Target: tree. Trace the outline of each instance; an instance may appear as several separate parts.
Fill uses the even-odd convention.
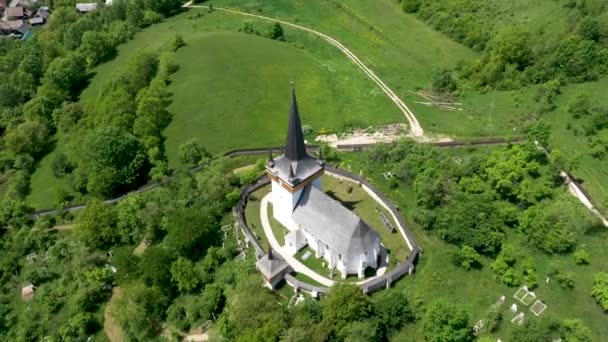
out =
[[[562,322],[562,332],[560,335],[563,339],[564,342],[589,342],[593,341],[592,331],[586,326],[582,320],[578,319],[567,319]]]
[[[15,156],[22,154],[29,154],[35,156],[42,151],[45,146],[49,133],[47,126],[37,120],[29,120],[20,124],[6,134],[5,140],[6,148]]]
[[[421,0],[403,0],[402,3],[403,10],[408,13],[414,13],[418,11],[421,5]]]
[[[550,341],[555,340],[558,336],[560,325],[554,321],[542,320],[526,320],[523,327],[519,329],[512,329],[509,341],[518,342],[527,342]]]
[[[172,252],[162,247],[152,246],[147,248],[141,257],[139,265],[139,271],[141,275],[141,278],[147,286],[156,286],[165,293],[171,293],[172,289],[171,274],[171,266],[175,258]]]
[[[164,16],[169,16],[179,11],[181,7],[182,2],[178,0],[145,0],[144,2],[146,9],[148,9],[158,13]]]
[[[84,110],[80,104],[76,102],[66,102],[59,108],[54,110],[52,114],[53,121],[56,127],[64,133],[70,132],[75,125],[85,116]]]
[[[57,57],[50,63],[45,73],[43,82],[49,82],[66,91],[74,97],[81,86],[82,81],[86,78],[86,61],[80,54],[73,53],[63,57]]]
[[[386,290],[381,292],[372,298],[373,310],[373,316],[378,319],[383,334],[387,337],[400,330],[405,323],[413,319],[413,315],[409,308],[407,299],[402,292],[395,290]]]
[[[219,228],[218,218],[214,214],[209,208],[196,208],[180,208],[166,217],[166,222],[165,226],[167,233],[164,242],[168,247],[179,255],[195,259],[205,252],[217,239]]]
[[[275,22],[271,27],[268,34],[268,37],[274,40],[278,40],[282,41],[285,40],[282,26],[277,22]]]
[[[188,259],[183,257],[179,257],[176,261],[174,261],[171,267],[171,274],[173,282],[177,285],[178,290],[183,293],[191,292],[199,286],[200,280],[197,273],[193,262]]]
[[[219,328],[223,337],[235,339],[238,335],[242,341],[277,341],[281,333],[286,327],[284,307],[277,304],[276,300],[269,290],[263,287],[259,281],[258,275],[253,275],[236,283],[236,287],[229,298],[228,304],[224,312],[224,319],[219,321]]]
[[[366,320],[364,321],[355,321],[348,324],[344,327],[340,333],[340,336],[342,336],[344,341],[355,342],[367,342],[382,341],[380,331],[378,325],[378,321],[374,320]]]
[[[93,130],[85,136],[80,146],[76,146],[77,160],[77,168],[85,176],[87,192],[97,196],[106,196],[122,192],[141,183],[147,173],[146,155],[140,142],[132,135],[113,127],[101,127]]]
[[[589,260],[590,256],[588,252],[584,249],[577,249],[573,254],[576,264],[583,265],[589,264]]]
[[[530,33],[522,26],[511,26],[503,29],[494,37],[489,46],[491,59],[503,65],[515,65],[517,69],[522,70],[528,65],[532,63],[532,45],[530,39]]]
[[[600,272],[595,275],[593,286],[592,296],[596,299],[597,303],[605,310],[603,311],[608,311],[608,273],[604,272]]]
[[[465,245],[463,245],[460,250],[458,261],[458,264],[467,270],[469,270],[473,267],[477,267],[481,266],[481,255],[475,251],[475,249]]]
[[[453,92],[457,89],[457,85],[452,75],[452,71],[448,69],[443,69],[436,72],[433,78],[433,82],[432,86],[433,92],[438,93],[449,93]]]
[[[200,144],[196,138],[192,138],[179,146],[178,153],[178,158],[181,163],[189,167],[198,165],[202,161],[206,158],[210,158],[210,155],[204,147]]]
[[[598,42],[600,35],[600,29],[599,24],[597,18],[590,16],[584,16],[580,21],[578,25],[578,34],[584,39],[593,41]]]
[[[460,309],[445,299],[436,299],[428,307],[424,316],[423,325],[424,335],[427,341],[434,342],[461,342],[473,340],[472,330],[469,325],[469,319],[468,315],[464,310]]]
[[[527,209],[520,218],[520,227],[524,233],[528,235],[530,241],[537,247],[547,253],[560,253],[567,252],[573,249],[577,242],[575,235],[572,229],[572,219],[556,201],[551,204],[543,203],[535,205]]]
[[[80,49],[80,50],[86,59],[88,66],[92,67],[111,58],[116,52],[116,46],[108,33],[95,31],[87,31],[83,34]]]
[[[129,339],[136,341],[148,341],[156,336],[160,333],[164,316],[165,309],[169,302],[162,292],[158,287],[148,287],[138,283],[123,288],[121,295],[114,309],[114,315],[120,323],[122,330]]]
[[[106,204],[99,200],[90,200],[77,219],[76,234],[87,246],[94,248],[101,248],[109,246],[115,243],[117,239],[115,227],[116,221],[113,208],[111,205]]]
[[[363,294],[360,288],[356,286],[344,283],[332,286],[326,298],[322,303],[323,311],[323,318],[333,325],[338,332],[349,323],[363,320],[371,315],[371,306],[367,296]]]

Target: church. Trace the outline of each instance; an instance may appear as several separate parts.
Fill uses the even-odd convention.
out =
[[[372,229],[357,215],[323,192],[321,188],[321,177],[324,173],[325,167],[321,154],[318,159],[307,153],[301,125],[295,91],[292,86],[291,107],[284,153],[274,160],[271,154],[265,168],[271,181],[272,187],[271,199],[273,206],[273,217],[289,230],[285,238],[286,247],[294,254],[307,245],[313,250],[318,258],[323,258],[329,268],[339,271],[344,279],[352,273],[363,279],[366,267],[377,268],[380,249],[380,239],[377,233]]]

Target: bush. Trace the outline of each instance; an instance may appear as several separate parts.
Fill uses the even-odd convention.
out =
[[[485,327],[489,332],[493,333],[498,330],[503,318],[501,312],[497,310],[491,310],[486,317]]]
[[[508,268],[502,276],[501,279],[502,283],[508,286],[518,286],[521,284],[521,280],[514,268]]]
[[[54,175],[58,178],[62,178],[73,170],[73,167],[69,161],[66,155],[62,153],[58,153],[53,159],[51,167]]]
[[[464,269],[469,270],[473,267],[477,268],[481,267],[481,255],[475,251],[476,250],[466,245],[462,247],[458,256],[458,265],[462,266]]]
[[[421,0],[402,0],[402,6],[404,11],[408,13],[413,13],[418,11],[421,5]]]
[[[593,287],[592,295],[596,300],[600,306],[605,310],[603,311],[608,311],[608,273],[604,272],[598,272],[595,276]]]
[[[562,288],[571,289],[575,287],[575,283],[574,276],[572,273],[568,272],[564,272],[558,271],[555,275],[556,279]]]
[[[432,86],[433,92],[438,93],[449,93],[454,91],[457,89],[457,85],[452,75],[452,71],[448,69],[444,69],[436,72],[433,78],[433,82]]]
[[[180,48],[186,45],[186,44],[182,36],[178,34],[177,34],[172,37],[170,44],[170,50],[174,52],[178,50]]]
[[[274,40],[278,40],[283,41],[285,40],[283,30],[280,24],[281,23],[275,22],[271,27],[268,34],[268,37]]]
[[[589,260],[590,256],[588,252],[586,250],[582,249],[579,249],[574,252],[574,257],[576,264],[583,265],[589,264]]]

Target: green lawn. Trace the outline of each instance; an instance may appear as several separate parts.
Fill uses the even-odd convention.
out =
[[[268,216],[273,235],[274,235],[279,244],[282,246],[285,244],[285,235],[287,234],[288,230],[277,221],[273,216],[273,209],[272,204],[269,203],[268,210]]]
[[[606,159],[597,159],[590,155],[587,143],[588,139],[583,133],[575,134],[574,129],[582,131],[583,119],[574,119],[568,111],[569,103],[573,101],[579,93],[589,94],[595,102],[604,107],[608,106],[608,99],[605,95],[605,90],[608,86],[608,77],[604,77],[598,81],[572,85],[563,88],[562,93],[556,103],[558,109],[549,113],[543,118],[551,127],[552,132],[550,140],[550,146],[560,150],[569,157],[579,155],[580,163],[573,171],[573,175],[583,181],[584,188],[591,196],[594,203],[603,214],[608,214],[608,165]]]
[[[96,75],[81,96],[83,101],[92,103],[115,69],[121,68],[130,55],[143,48],[159,48],[176,33],[182,35],[187,45],[176,53],[175,59],[180,69],[173,77],[168,90],[174,94],[169,109],[174,118],[165,131],[167,154],[173,165],[178,146],[192,137],[197,137],[212,152],[221,152],[236,148],[255,147],[281,144],[286,126],[290,97],[290,81],[296,81],[303,124],[312,126],[316,132],[340,131],[352,127],[361,127],[405,121],[404,117],[385,95],[337,50],[319,39],[285,27],[286,43],[237,32],[247,18],[217,11],[211,14],[201,9],[194,9],[138,33],[133,40],[119,47],[116,59],[95,68]],[[254,22],[255,27],[264,30],[270,25],[266,22]],[[199,18],[192,17],[198,13],[204,14]]]
[[[502,294],[508,298],[503,306],[509,306],[516,301],[512,297],[518,288],[508,287],[494,280],[490,267],[491,259],[484,257],[482,269],[468,271],[453,265],[451,255],[459,250],[456,246],[445,243],[432,234],[422,229],[412,218],[416,205],[414,193],[411,188],[404,186],[391,190],[380,171],[364,175],[369,179],[399,206],[418,243],[424,251],[421,256],[414,275],[400,280],[394,286],[408,294],[410,301],[418,307],[423,307],[437,297],[445,297],[463,308],[468,312],[473,323],[482,318]],[[534,317],[529,311],[529,307],[524,307],[527,319],[543,319],[551,317],[556,319],[577,318],[581,319],[590,327],[597,341],[608,341],[608,327],[605,323],[608,317],[590,295],[594,273],[608,270],[608,250],[605,245],[608,238],[608,230],[600,228],[578,236],[579,242],[578,246],[587,250],[591,256],[591,264],[583,266],[576,265],[572,255],[547,255],[530,246],[523,234],[514,230],[507,231],[508,235],[507,243],[517,246],[517,251],[515,269],[521,274],[521,261],[528,256],[533,257],[536,265],[539,286],[535,291],[538,297],[549,306],[539,318]],[[563,289],[553,277],[547,285],[545,279],[551,271],[556,269],[573,274],[576,284],[574,289]],[[449,156],[464,158],[476,155],[483,157],[493,149],[481,148],[460,148],[446,150]],[[422,324],[415,324],[405,329],[395,340],[423,341]],[[366,168],[362,154],[345,154],[346,164],[351,166],[354,173]],[[520,329],[508,322],[513,317],[505,315],[501,328],[493,337],[505,340],[512,329]],[[569,196],[564,189],[558,196]],[[581,204],[579,210],[585,210]]]
[[[245,218],[249,227],[253,233],[259,237],[263,247],[266,249],[268,245],[268,240],[264,232],[260,217],[260,205],[261,200],[270,190],[270,186],[267,186],[260,189],[255,192],[253,192],[247,204],[245,212]]]
[[[342,42],[358,56],[412,108],[426,132],[446,134],[455,137],[477,137],[519,134],[522,126],[517,117],[533,108],[533,93],[525,92],[494,91],[483,93],[477,91],[463,90],[457,101],[463,103],[463,111],[456,112],[441,110],[413,102],[426,100],[409,92],[421,88],[430,88],[432,76],[436,70],[444,68],[455,68],[458,62],[476,57],[477,53],[429,27],[414,16],[404,13],[398,3],[393,0],[362,1],[358,0],[312,0],[304,1],[278,0],[270,2],[259,0],[217,0],[213,5],[230,7],[292,21],[314,28],[328,34]],[[535,12],[540,15],[542,11]]]

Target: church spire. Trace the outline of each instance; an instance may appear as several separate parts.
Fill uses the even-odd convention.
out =
[[[296,97],[294,84],[292,81],[292,94],[290,114],[287,134],[285,156],[288,160],[295,161],[305,159],[307,155],[304,140]]]
[[[267,163],[270,167],[274,167],[275,165],[275,160],[273,159],[272,150],[273,149],[269,149],[268,154],[268,159]]]
[[[295,178],[295,174],[293,168],[293,167],[290,163],[289,168],[289,174],[288,179],[291,183]]]

